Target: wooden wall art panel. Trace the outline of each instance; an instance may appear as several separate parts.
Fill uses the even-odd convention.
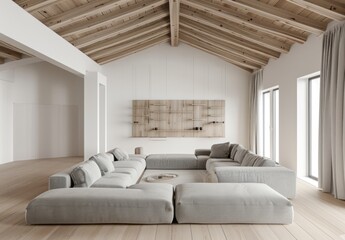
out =
[[[132,129],[132,137],[225,137],[225,100],[133,100],[132,105],[133,116]]]

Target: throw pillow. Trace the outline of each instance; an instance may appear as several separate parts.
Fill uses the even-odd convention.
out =
[[[264,160],[262,164],[261,165],[261,166],[268,167],[275,167],[276,163],[272,160],[267,158],[264,158]]]
[[[70,174],[74,184],[74,187],[89,187],[96,181],[101,178],[101,173],[100,169],[97,164],[93,161],[89,160],[81,164],[72,170],[71,174]]]
[[[211,150],[210,158],[229,158],[229,142],[224,143],[216,144],[212,145]]]
[[[257,160],[259,156],[256,155],[256,154],[249,152],[247,152],[243,159],[242,163],[241,161],[241,166],[253,166],[256,161]]]
[[[98,154],[93,156],[88,160],[92,160],[96,162],[96,163],[99,167],[101,171],[102,175],[104,175],[107,173],[112,172],[116,169],[115,168],[113,163],[114,157],[112,154],[108,153],[100,153]]]
[[[129,158],[129,157],[128,153],[123,150],[119,148],[116,148],[112,150],[112,152],[116,160],[121,161],[130,159]]]
[[[234,157],[234,161],[235,161],[241,164],[245,156],[248,152],[248,150],[243,147],[244,146],[238,145],[236,149],[236,152]]]
[[[233,159],[234,159],[237,149],[237,146],[238,148],[239,144],[230,144],[230,158]]]

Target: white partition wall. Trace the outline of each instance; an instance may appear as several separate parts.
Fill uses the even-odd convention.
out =
[[[107,125],[106,121],[107,117],[107,93],[107,80],[105,76],[98,72],[87,72],[84,79],[84,160],[86,160],[93,155],[97,153],[106,151],[107,147]]]

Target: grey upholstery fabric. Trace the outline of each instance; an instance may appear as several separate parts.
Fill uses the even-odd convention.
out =
[[[255,166],[259,166],[264,163],[262,162],[264,161],[263,157],[262,157],[250,152],[247,152],[243,159],[241,163],[241,166],[254,166],[256,163],[257,161],[257,165]]]
[[[284,167],[279,166],[277,167],[265,167],[215,167],[214,170],[218,180],[218,182],[223,183],[265,183],[273,189],[281,194],[286,197],[293,199],[296,194],[296,173],[293,171]]]
[[[240,166],[240,164],[239,163],[234,161],[230,161],[230,159],[209,159],[207,163],[207,171],[210,172],[214,172],[214,168],[220,166]]]
[[[111,173],[106,175],[94,182],[91,186],[91,188],[125,188],[132,185],[133,184],[133,180],[130,174],[122,173]]]
[[[275,167],[276,165],[276,163],[272,160],[267,158],[263,158],[263,163],[259,166],[268,167]],[[255,163],[254,166],[256,166]]]
[[[99,154],[92,156],[89,160],[95,161],[96,163],[99,167],[103,176],[104,175],[107,173],[112,172],[115,170],[114,164],[113,166],[114,157],[112,154],[108,153],[99,153]]]
[[[212,145],[211,149],[210,158],[228,158],[230,153],[229,150],[230,143],[228,142],[224,143],[216,144]]]
[[[119,148],[114,148],[114,149],[110,151],[114,156],[117,159],[115,160],[121,161],[128,160],[129,158],[129,157],[128,153],[127,153],[123,150]]]
[[[233,159],[235,158],[235,153],[236,155],[237,147],[240,145],[238,144],[230,144],[229,151],[230,149],[230,158]]]
[[[209,156],[211,153],[211,149],[195,149],[195,155],[198,156],[202,155],[205,156]]]
[[[97,188],[92,189],[88,188],[80,188],[74,189],[68,188],[51,190],[41,194],[30,202],[26,210],[26,222],[29,224],[100,224],[107,223],[142,224],[168,224],[172,222],[174,214],[174,210],[172,201],[173,197],[173,189],[172,185],[166,184],[156,184],[153,183],[149,184],[135,185],[127,189]]]
[[[175,212],[178,223],[249,223],[272,224],[288,224],[292,223],[293,217],[293,207],[289,200],[269,187],[265,184],[255,183],[220,183],[216,184],[210,183],[188,183],[176,186],[175,195]]]
[[[146,161],[147,169],[198,169],[198,161],[195,155],[193,154],[152,154],[147,156]]]
[[[244,146],[238,145],[236,149],[236,152],[234,157],[234,161],[236,161],[241,164],[245,156],[248,152],[248,150],[243,147]]]
[[[209,159],[209,155],[198,155],[197,158],[197,169],[205,169],[206,167],[207,162]]]
[[[93,161],[89,160],[80,165],[73,169],[71,173],[71,177],[73,181],[75,187],[89,187],[96,181],[101,178],[101,172],[97,164]]]

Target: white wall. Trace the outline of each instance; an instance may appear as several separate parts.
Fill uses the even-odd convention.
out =
[[[297,79],[301,77],[315,72],[320,71],[321,63],[322,40],[322,36],[316,37],[312,35],[304,45],[296,44],[293,46],[288,54],[284,54],[277,60],[272,60],[264,69],[263,77],[264,79],[264,88],[268,88],[279,85],[280,93],[280,104],[279,108],[280,114],[280,137],[279,141],[280,155],[280,164],[288,167],[294,170],[297,170],[297,106]]]
[[[108,149],[115,147],[120,147],[131,153],[135,152],[134,147],[143,146],[145,154],[154,153],[193,153],[195,148],[209,148],[214,143],[228,141],[242,144],[248,146],[249,137],[248,126],[249,109],[248,104],[249,82],[251,74],[218,58],[183,44],[176,48],[164,43],[122,59],[103,66],[103,72],[108,78]],[[226,99],[226,117],[225,121],[226,131],[225,138],[166,138],[160,139],[138,138],[132,138],[131,115],[131,104],[132,99]]]
[[[7,134],[8,140],[7,144],[12,146],[1,151],[1,156],[8,156],[0,162],[6,162],[14,160],[23,160],[41,158],[72,156],[83,155],[83,79],[52,65],[48,63],[42,62],[16,68],[11,70],[12,74],[7,74],[7,82],[2,81],[0,86],[4,89],[9,89],[13,92],[8,92],[7,102],[2,95],[1,100],[6,105],[0,108],[1,117],[5,113],[9,113],[13,112],[11,120],[4,122],[0,122],[0,128],[5,129],[11,126],[11,122],[13,122],[13,129],[9,130]],[[3,141],[1,138],[1,146],[4,147]]]

